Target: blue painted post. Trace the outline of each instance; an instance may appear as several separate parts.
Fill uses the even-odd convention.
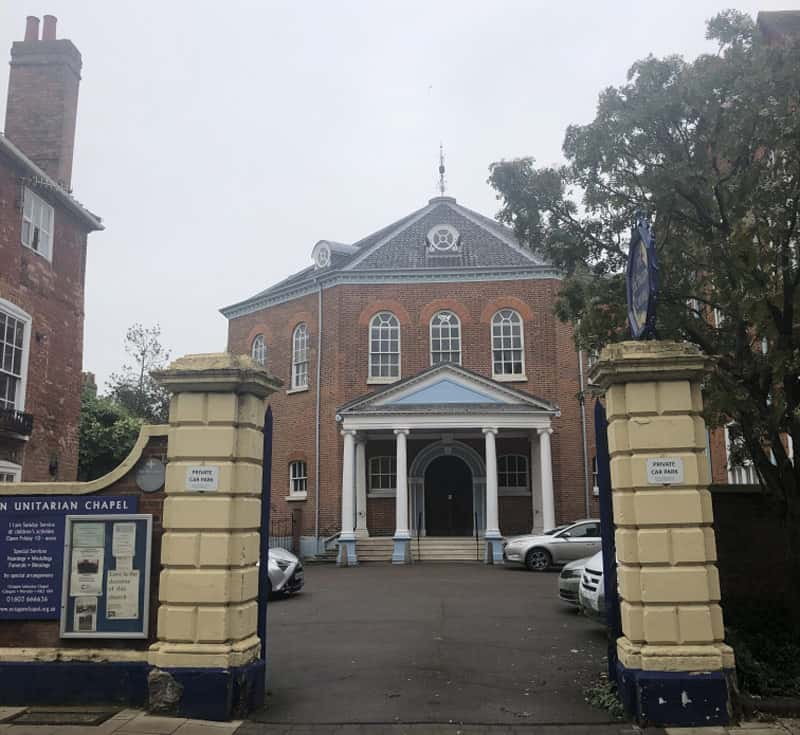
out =
[[[273,418],[271,406],[267,407],[263,432],[263,454],[262,477],[260,551],[259,580],[258,615],[258,624],[257,628],[258,636],[261,641],[261,659],[266,661],[267,631],[267,607],[271,585],[268,574],[269,536],[271,496],[271,476],[273,429]]]

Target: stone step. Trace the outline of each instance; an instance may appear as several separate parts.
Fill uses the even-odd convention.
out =
[[[474,537],[422,537],[418,539],[412,538],[410,542],[410,549],[412,560],[417,561],[454,561],[475,562],[483,560],[484,548],[484,543],[482,539],[476,544]],[[382,537],[374,537],[357,541],[357,556],[360,562],[386,562],[391,560],[394,544],[392,538]]]

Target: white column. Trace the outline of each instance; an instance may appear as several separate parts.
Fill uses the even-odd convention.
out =
[[[355,482],[356,488],[356,522],[355,535],[359,538],[365,538],[369,536],[367,524],[367,509],[366,468],[366,439],[363,435],[359,435],[356,444],[356,478]]]
[[[552,429],[538,429],[539,439],[541,484],[542,504],[542,511],[544,530],[548,530],[555,527],[555,517],[551,451],[551,439]]]
[[[395,538],[410,538],[408,515],[408,491],[407,468],[407,441],[408,429],[396,429],[394,432],[396,436],[396,525]]]
[[[354,485],[355,475],[354,471],[355,457],[355,430],[345,430],[341,432],[344,437],[343,469],[342,482],[342,515],[340,541],[354,540],[354,511],[355,489]]]
[[[498,502],[498,483],[496,449],[496,428],[484,428],[483,432],[485,436],[486,487],[486,521],[485,538],[500,537]]]
[[[542,504],[542,495],[539,442],[537,433],[531,432],[530,437],[530,476],[532,503],[532,533],[535,535],[541,535],[544,529],[543,525]]]

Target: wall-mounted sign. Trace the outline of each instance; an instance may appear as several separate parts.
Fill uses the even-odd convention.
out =
[[[654,242],[648,224],[644,219],[640,219],[634,231],[630,242],[626,278],[628,314],[628,322],[634,339],[649,339],[655,337],[655,327],[657,296],[657,266]]]
[[[165,474],[165,465],[161,460],[155,457],[150,457],[140,463],[137,469],[135,477],[136,484],[144,493],[156,492],[164,486]]]
[[[55,496],[0,496],[0,619],[57,619],[59,615],[59,603],[61,599],[65,517],[69,514],[91,515],[113,513],[136,513],[138,496],[59,495]],[[79,526],[78,533],[85,548],[97,548],[104,545],[105,540],[93,526]]]
[[[152,516],[143,514],[126,515],[65,516],[64,557],[60,623],[61,638],[147,638],[149,606],[150,555],[152,530]]]
[[[191,491],[199,492],[214,491],[218,490],[219,472],[219,467],[212,465],[197,465],[188,467],[186,471],[186,480],[185,489]]]
[[[659,485],[676,484],[680,484],[684,482],[684,467],[682,458],[651,458],[646,461],[647,480],[649,484]]]

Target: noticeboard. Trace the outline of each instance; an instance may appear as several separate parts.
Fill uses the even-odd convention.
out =
[[[0,498],[0,620],[58,619],[61,601],[65,516],[70,515],[132,514],[137,512],[137,495],[117,496],[54,496],[7,496]]]
[[[152,521],[152,516],[144,514],[118,514],[112,515],[68,515],[65,520],[60,635],[64,638],[146,638],[148,633]]]

